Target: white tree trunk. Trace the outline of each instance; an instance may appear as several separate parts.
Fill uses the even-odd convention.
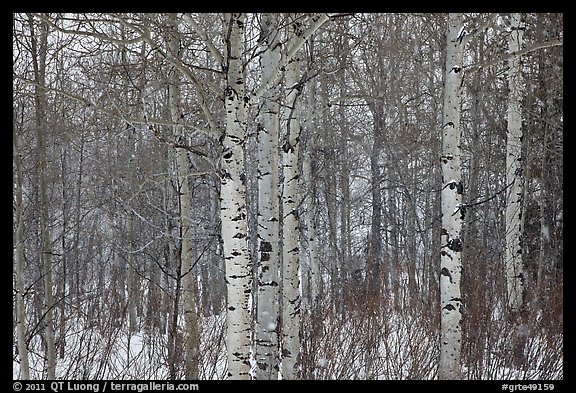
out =
[[[176,164],[178,176],[178,190],[180,210],[181,261],[180,275],[182,282],[181,289],[183,305],[183,312],[186,331],[184,335],[185,349],[185,377],[189,380],[199,379],[199,353],[200,340],[198,328],[198,316],[196,304],[196,279],[193,269],[194,265],[193,244],[192,239],[193,229],[190,220],[192,213],[191,199],[192,195],[189,184],[190,172],[190,164],[188,160],[187,150],[180,148],[176,152]],[[169,90],[169,102],[172,120],[176,123],[181,120],[179,75],[176,71],[172,77],[173,81]],[[172,32],[169,45],[173,55],[177,56],[180,48],[178,23],[172,14]],[[173,138],[177,141],[184,137],[181,127],[175,127]],[[188,144],[184,139],[183,144]]]
[[[17,225],[15,243],[16,241],[16,310],[17,338],[18,352],[20,359],[20,379],[26,380],[30,379],[29,369],[28,352],[25,339],[26,325],[26,315],[25,304],[23,296],[25,288],[24,279],[24,269],[25,265],[24,254],[24,244],[23,201],[22,202],[23,186],[21,167],[21,156],[18,148],[15,118],[13,120],[13,144],[14,166],[16,178],[16,189],[15,195],[16,199],[15,206],[15,217]]]
[[[306,237],[308,249],[307,260],[307,287],[302,291],[306,296],[305,302],[309,311],[314,310],[316,306],[321,286],[320,268],[318,256],[318,246],[315,221],[314,217],[316,209],[315,200],[316,192],[316,188],[313,183],[315,179],[313,175],[314,163],[312,158],[314,153],[316,140],[315,133],[315,118],[319,115],[316,109],[318,107],[317,100],[317,84],[311,80],[308,92],[303,128],[307,131],[306,144],[306,149],[302,156],[302,174],[306,191],[301,190],[304,194],[306,209],[305,213]],[[309,50],[315,50],[311,44],[312,48]]]
[[[313,179],[312,172],[312,164],[311,159],[312,149],[308,149],[307,153],[303,158],[303,177],[308,190],[307,194],[306,215],[305,217],[307,230],[308,256],[309,280],[309,298],[310,305],[314,308],[317,302],[320,290],[321,282],[320,269],[318,255],[318,248],[316,230],[314,219],[315,203],[315,199],[314,188],[312,184]]]
[[[522,252],[522,241],[523,221],[522,217],[523,191],[522,157],[521,153],[522,143],[522,110],[521,106],[523,85],[520,56],[516,55],[509,58],[508,80],[509,84],[509,96],[507,114],[508,120],[506,166],[506,184],[508,185],[505,216],[506,222],[506,252],[505,256],[508,299],[508,306],[513,313],[520,311],[523,303],[524,282]],[[508,39],[509,53],[513,53],[521,50],[523,30],[521,24],[521,15],[514,12],[511,16],[511,32]]]
[[[448,22],[443,114],[441,167],[442,173],[441,209],[442,213],[440,291],[441,321],[439,379],[461,379],[460,361],[462,332],[461,327],[461,309],[462,305],[460,283],[462,267],[461,254],[462,248],[461,231],[465,211],[462,207],[462,199],[463,187],[461,179],[460,122],[462,66],[464,41],[461,36],[463,30],[462,15],[450,13]]]
[[[381,261],[384,259],[382,255],[383,251],[381,235],[382,221],[382,198],[381,187],[382,177],[380,169],[379,159],[381,152],[383,133],[385,128],[384,119],[384,115],[381,110],[382,106],[374,104],[372,112],[374,120],[372,134],[373,140],[370,155],[371,189],[372,203],[372,211],[370,235],[370,245],[368,257],[368,271],[366,275],[368,301],[376,304],[380,304],[381,278]],[[385,283],[388,283],[388,275],[385,275]]]
[[[350,260],[351,251],[350,230],[350,186],[349,149],[348,145],[349,133],[349,127],[347,123],[346,110],[345,104],[347,91],[346,82],[347,72],[346,74],[347,58],[349,54],[348,38],[343,38],[339,44],[340,55],[339,88],[340,104],[338,110],[338,124],[340,131],[338,145],[339,157],[338,174],[340,186],[339,194],[340,204],[340,236],[339,240],[340,256],[340,286],[348,287],[349,281],[355,285],[360,283],[354,280],[354,272],[361,273],[360,264],[353,264]],[[348,31],[348,24],[344,21],[338,26],[344,31]],[[345,303],[345,297],[343,294],[341,302]],[[348,290],[343,288],[342,292],[347,294]],[[348,37],[343,32],[343,37]]]
[[[48,205],[46,178],[46,153],[44,141],[40,142],[40,138],[44,139],[39,136],[39,151],[40,171],[39,175],[40,185],[40,198],[42,221],[42,233],[43,245],[42,249],[45,299],[45,321],[46,343],[47,375],[47,379],[53,380],[56,379],[56,357],[54,335],[53,307],[54,307],[53,295],[52,264],[52,257],[50,227]],[[44,130],[38,132],[38,135],[43,134]]]
[[[248,100],[245,95],[244,74],[242,62],[245,14],[232,14],[230,18],[229,53],[227,53],[228,70],[227,77],[227,86],[225,91],[226,133],[222,141],[223,147],[223,154],[221,180],[221,211],[222,233],[225,263],[228,300],[227,334],[226,339],[227,349],[228,379],[250,379],[250,336],[251,326],[250,305],[252,282],[252,272],[247,240],[247,218],[244,159],[244,151],[243,146],[246,135],[247,111]]]
[[[283,266],[282,275],[282,373],[283,379],[289,380],[298,378],[298,364],[300,349],[300,308],[301,304],[299,270],[299,234],[297,210],[299,177],[298,158],[300,129],[299,118],[298,99],[303,86],[300,82],[300,60],[297,54],[287,63],[285,84],[288,92],[286,99],[287,129],[286,139],[282,147],[283,153],[283,166],[284,184],[282,197],[283,209],[283,255],[282,262]],[[290,35],[295,36],[302,34],[294,23],[290,28]]]
[[[44,307],[45,313],[46,361],[47,379],[56,380],[56,355],[54,338],[53,315],[52,260],[51,240],[47,190],[47,161],[46,157],[47,153],[45,138],[47,130],[46,120],[47,100],[45,89],[45,77],[48,40],[48,27],[44,23],[40,23],[40,34],[36,36],[34,25],[34,20],[29,14],[29,20],[32,36],[31,45],[33,61],[34,75],[36,84],[34,93],[36,116],[35,122],[38,150],[39,199],[41,219],[42,252],[44,280],[45,302]]]
[[[127,220],[128,220],[127,226],[128,248],[129,252],[127,258],[126,274],[127,284],[127,306],[128,310],[129,336],[137,332],[137,303],[140,299],[137,295],[137,277],[134,254],[133,250],[135,249],[134,216],[133,212],[129,212]]]
[[[213,309],[214,315],[220,315],[226,302],[226,285],[220,272],[225,272],[224,260],[222,257],[221,248],[221,244],[218,239],[214,239],[211,243],[210,248],[212,271],[210,285],[211,294],[213,297]],[[210,190],[210,215],[212,218],[213,237],[220,231],[220,212],[219,189],[218,184],[214,183]]]
[[[196,276],[193,269],[194,265],[194,261],[192,235],[193,230],[190,220],[192,210],[191,203],[191,194],[189,184],[188,185],[190,170],[186,151],[180,148],[176,154],[176,159],[177,163],[180,206],[181,262],[180,275],[182,282],[181,291],[182,295],[183,313],[186,331],[184,336],[186,357],[185,364],[185,378],[194,380],[199,378],[199,358],[200,354],[199,349],[200,344],[196,292]]]
[[[274,380],[278,379],[279,363],[278,351],[279,283],[280,279],[278,253],[279,240],[278,233],[279,211],[278,172],[279,92],[278,87],[273,87],[262,96],[263,102],[258,138],[258,210],[258,300],[255,349],[257,366],[255,375],[256,379]],[[261,58],[262,74],[262,80],[268,80],[276,72],[280,59],[280,49],[275,18],[272,14],[263,14],[262,19],[262,25],[261,36],[264,40],[266,49]]]

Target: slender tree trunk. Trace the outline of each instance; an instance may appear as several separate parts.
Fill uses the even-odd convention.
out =
[[[480,108],[481,101],[484,97],[480,93],[481,86],[480,81],[480,73],[476,73],[470,88],[470,99],[472,103],[471,114],[472,121],[471,128],[471,140],[469,156],[469,170],[467,194],[467,199],[470,203],[475,202],[478,196],[479,161],[480,145],[480,127],[481,123]],[[475,209],[470,209],[465,216],[462,236],[465,243],[463,254],[463,258],[467,258],[467,255],[471,255],[474,251],[471,247],[475,244],[473,240],[476,235],[474,218],[476,215]],[[479,57],[478,62],[482,61]]]
[[[368,336],[365,341],[364,360],[364,366],[366,379],[375,379],[375,360],[377,356],[378,330],[373,328],[378,323],[377,316],[382,303],[381,295],[382,291],[382,278],[381,263],[384,259],[383,254],[382,235],[381,231],[382,225],[382,213],[383,209],[382,202],[381,185],[382,177],[380,169],[380,157],[384,127],[384,116],[382,106],[378,103],[372,103],[370,107],[373,119],[372,142],[370,154],[371,194],[372,200],[371,209],[372,209],[366,277],[366,304],[369,311],[368,323]]]
[[[314,214],[316,208],[315,199],[316,188],[314,184],[313,167],[311,156],[312,153],[310,148],[308,152],[303,159],[303,175],[305,183],[308,188],[307,196],[306,213],[305,217],[307,229],[308,256],[309,278],[309,303],[313,308],[317,302],[321,287],[321,281],[320,268],[318,256],[318,247]]]
[[[191,223],[192,209],[192,195],[189,183],[190,179],[190,165],[187,151],[181,148],[176,151],[176,164],[178,176],[178,191],[180,211],[180,233],[181,239],[180,270],[183,311],[185,326],[184,342],[185,350],[185,378],[189,380],[196,380],[199,376],[200,339],[199,333],[196,291],[196,277],[194,267],[193,240],[192,242],[193,228]],[[176,71],[172,77],[172,83],[169,89],[169,103],[172,120],[176,123],[183,117],[180,108],[180,82]],[[175,17],[172,13],[171,18],[172,33],[170,37],[169,47],[172,55],[177,57],[180,49],[180,41],[177,22]],[[187,144],[181,127],[177,126],[174,131],[173,138]]]
[[[164,314],[161,308],[162,300],[162,296],[160,288],[162,288],[161,283],[161,272],[157,263],[155,263],[160,261],[150,261],[148,267],[150,274],[150,280],[148,284],[148,298],[146,306],[146,326],[151,333],[155,330],[161,330],[162,325],[161,320]]]
[[[137,303],[139,300],[137,294],[137,279],[134,250],[135,248],[134,213],[130,212],[128,215],[127,231],[126,231],[128,239],[128,251],[126,271],[127,285],[127,304],[129,328],[129,337],[137,332],[138,327],[137,318]]]
[[[462,278],[462,290],[468,298],[472,298],[482,306],[488,302],[487,295],[487,286],[477,278],[482,277],[487,277],[487,273],[490,268],[487,263],[483,263],[483,251],[478,238],[477,219],[478,214],[475,208],[469,208],[466,213],[462,227],[463,248],[462,255],[464,274]],[[471,112],[469,162],[466,202],[471,203],[477,202],[479,191],[479,174],[482,167],[481,159],[482,155],[480,132],[482,124],[481,107],[485,95],[481,94],[481,73],[475,72],[469,90],[471,105]],[[477,359],[477,369],[468,371],[468,378],[480,377],[476,372],[482,370],[486,358],[486,346],[481,344],[486,337],[485,325],[481,325],[478,329],[474,328],[469,330],[468,343],[476,343],[480,345],[473,345],[472,359]],[[481,53],[484,43],[478,43],[476,62],[483,62],[483,57]],[[466,326],[475,326],[479,321],[468,320]],[[470,315],[475,311],[470,310]]]
[[[328,231],[329,248],[328,253],[330,276],[330,290],[331,304],[335,312],[341,312],[341,284],[339,280],[339,273],[338,254],[339,256],[337,233],[337,205],[336,201],[337,189],[334,164],[334,159],[336,155],[332,143],[328,142],[327,150],[331,164],[327,165],[326,172],[326,187],[325,191]]]
[[[48,205],[46,171],[47,173],[46,154],[46,147],[44,138],[45,128],[45,124],[37,124],[37,134],[39,145],[39,167],[40,197],[42,228],[43,248],[42,247],[45,300],[45,304],[47,367],[48,379],[55,380],[56,357],[54,337],[53,316],[53,311],[54,303],[53,298],[52,257],[50,223]],[[46,119],[43,118],[42,123]]]
[[[132,360],[131,357],[132,356],[131,345],[132,336],[138,331],[137,310],[137,304],[139,300],[137,293],[137,280],[135,251],[135,236],[136,238],[134,227],[134,212],[130,211],[127,218],[127,225],[126,232],[128,249],[127,262],[125,265],[126,291],[126,306],[128,314],[127,358],[126,361],[129,365]],[[132,145],[131,141],[129,137],[129,145]]]
[[[349,131],[346,114],[346,96],[347,92],[346,81],[346,71],[349,52],[348,35],[342,33],[348,31],[348,25],[345,19],[337,22],[338,28],[341,29],[341,34],[336,43],[336,53],[339,60],[339,70],[337,74],[339,95],[338,118],[338,126],[340,130],[340,134],[338,140],[339,163],[338,174],[340,186],[340,191],[339,196],[341,197],[340,212],[340,236],[339,240],[340,248],[340,263],[339,280],[342,292],[342,300],[344,305],[348,306],[347,302],[348,296],[353,288],[359,289],[357,286],[351,286],[350,278],[357,269],[360,273],[360,266],[351,266],[352,261],[348,260],[351,253],[350,244],[350,193],[349,180],[350,176],[349,161],[349,151],[348,147]]]
[[[389,196],[393,192],[391,189],[391,183],[388,178],[388,174],[390,171],[388,167],[388,160],[387,156],[384,160],[384,165],[380,167],[381,170],[380,175],[381,181],[380,188],[381,200],[386,209],[382,208],[381,225],[382,234],[381,243],[380,272],[382,278],[381,283],[384,286],[379,291],[386,290],[388,297],[387,302],[392,302],[394,297],[393,293],[393,269],[392,262],[393,258],[392,247],[392,239],[390,227],[391,219],[393,212]],[[380,135],[383,139],[383,134]]]
[[[317,208],[316,203],[317,187],[316,183],[317,179],[315,172],[317,166],[315,157],[316,141],[316,124],[317,124],[315,108],[317,108],[317,82],[312,82],[308,95],[309,102],[305,126],[308,132],[307,151],[304,157],[303,164],[303,175],[307,188],[307,202],[306,215],[307,237],[309,249],[310,291],[311,304],[315,307],[317,305],[320,294],[322,290],[322,278],[321,274],[315,216]],[[314,40],[311,40],[311,50],[313,51]]]
[[[539,194],[537,201],[539,208],[538,217],[540,225],[539,248],[537,278],[537,285],[540,293],[539,297],[542,299],[548,296],[550,288],[549,281],[554,271],[554,259],[552,254],[551,231],[553,222],[551,214],[552,186],[551,185],[550,171],[553,137],[553,130],[550,122],[551,118],[550,95],[546,81],[542,79],[539,84],[540,98],[543,104],[539,108],[540,127],[541,137],[537,139],[541,146],[540,168],[535,171],[538,172]],[[538,61],[538,69],[542,70],[547,67],[546,54],[540,54]],[[541,309],[546,308],[546,301],[539,301]]]
[[[83,185],[84,163],[85,133],[81,131],[79,148],[78,177],[76,181],[76,212],[74,220],[75,224],[74,253],[72,257],[73,259],[73,269],[70,273],[71,286],[71,292],[74,296],[76,310],[81,310],[81,290],[80,261],[80,235],[82,228],[81,218],[82,216],[82,191]],[[114,246],[113,248],[113,254],[115,253]]]
[[[178,366],[181,358],[181,346],[182,342],[180,333],[178,329],[179,311],[179,305],[181,296],[182,276],[178,274],[176,280],[172,306],[171,318],[168,338],[169,342],[168,353],[168,357],[170,377],[171,380],[175,380],[177,377]],[[176,271],[181,273],[181,258],[177,258],[178,264]]]
[[[226,290],[224,277],[222,275],[225,270],[224,262],[221,251],[221,237],[219,236],[220,228],[220,217],[219,188],[217,183],[214,183],[210,189],[210,208],[213,226],[213,231],[211,235],[216,237],[211,243],[210,248],[210,252],[212,264],[212,271],[210,288],[212,289],[213,303],[213,311],[214,315],[219,315],[222,310],[223,306],[226,302],[225,298]]]
[[[522,105],[524,86],[522,74],[520,54],[508,58],[509,68],[508,74],[509,92],[507,115],[508,121],[506,151],[506,184],[508,188],[506,192],[505,223],[506,244],[505,249],[505,262],[507,289],[508,306],[511,316],[519,326],[521,321],[524,302],[525,280],[523,258],[523,246],[522,242],[524,221],[523,214],[524,181],[522,147],[523,140],[522,119]],[[519,51],[522,46],[523,26],[520,13],[511,13],[511,32],[508,38],[508,48],[510,54]],[[513,342],[513,358],[516,365],[522,367],[526,362],[524,351],[527,339],[517,328],[515,340]]]
[[[279,363],[278,347],[279,289],[280,278],[279,271],[279,241],[278,230],[279,214],[278,173],[279,93],[277,86],[264,93],[261,120],[258,130],[258,179],[259,183],[258,192],[258,258],[257,262],[258,270],[258,302],[256,328],[256,343],[255,347],[257,367],[255,375],[256,379],[274,380],[278,379]],[[280,60],[280,49],[278,37],[278,24],[273,14],[263,14],[262,19],[262,26],[261,33],[266,49],[261,58],[263,81],[273,77]]]
[[[382,242],[381,238],[382,218],[382,197],[380,189],[381,185],[381,176],[379,160],[381,150],[382,136],[384,124],[383,113],[375,108],[372,111],[374,121],[372,148],[370,154],[371,187],[372,205],[372,210],[368,259],[367,284],[368,282],[368,301],[378,307],[380,301],[381,268],[382,254]]]
[[[325,209],[327,217],[324,231],[327,239],[327,246],[328,250],[325,253],[328,261],[327,268],[329,274],[329,278],[325,284],[330,286],[325,288],[326,292],[331,299],[331,306],[335,311],[339,310],[338,271],[338,256],[336,232],[337,232],[336,199],[336,180],[334,174],[334,162],[335,154],[334,150],[335,140],[333,133],[329,131],[332,127],[330,119],[331,113],[328,108],[331,106],[330,102],[328,82],[324,77],[319,82],[319,91],[320,107],[323,108],[319,130],[324,130],[320,137],[324,140],[323,149],[319,150],[325,163],[324,174],[324,191]]]
[[[60,297],[60,316],[58,326],[59,324],[59,346],[58,350],[60,359],[64,358],[65,352],[66,336],[65,338],[66,324],[66,317],[65,313],[66,305],[68,272],[67,261],[67,244],[66,240],[68,224],[68,203],[67,190],[68,186],[67,171],[67,142],[66,140],[62,143],[61,152],[62,204],[62,224],[61,247],[62,252],[61,269],[62,276],[59,282],[60,283],[58,293]]]
[[[548,285],[546,279],[547,274],[552,272],[552,263],[550,255],[550,221],[548,216],[549,212],[549,198],[550,188],[547,174],[549,161],[549,136],[550,132],[546,123],[543,127],[542,159],[540,166],[540,176],[539,181],[540,191],[538,199],[538,203],[539,207],[538,214],[540,225],[539,249],[537,277],[538,287],[541,295],[546,294]]]
[[[388,167],[386,175],[388,179],[386,182],[387,186],[387,228],[388,238],[386,243],[390,245],[390,251],[388,261],[388,275],[390,278],[390,286],[393,297],[393,304],[396,311],[401,311],[401,269],[399,256],[400,252],[399,232],[398,223],[399,210],[397,202],[397,197],[395,189],[395,182],[394,175],[392,168]],[[389,167],[394,159],[389,152],[387,155],[386,165]]]
[[[165,268],[166,274],[164,274],[165,286],[167,289],[165,296],[166,322],[166,327],[168,338],[168,347],[167,351],[169,375],[169,380],[175,380],[178,375],[178,369],[179,357],[181,353],[178,336],[179,305],[180,301],[182,276],[181,278],[181,261],[179,249],[176,242],[180,235],[180,229],[174,221],[169,213],[165,218],[165,224],[166,232],[171,235],[167,240],[166,249]],[[167,149],[166,154],[166,172],[170,174],[172,178],[171,182],[164,195],[165,201],[165,211],[169,212],[174,211],[179,211],[178,182],[176,163],[175,157],[176,153],[176,149]],[[173,279],[176,281],[172,284]]]
[[[507,110],[508,123],[506,151],[506,183],[508,187],[507,192],[505,217],[506,221],[506,272],[508,299],[509,310],[514,314],[520,311],[523,304],[524,282],[524,274],[522,254],[522,240],[523,222],[522,213],[523,197],[522,150],[522,109],[521,105],[522,99],[523,83],[520,56],[512,56],[509,60],[509,70],[508,75],[509,89],[508,112]],[[513,53],[521,49],[522,43],[523,28],[521,24],[521,14],[514,12],[511,16],[511,32],[508,40],[509,52]]]
[[[24,269],[25,269],[24,248],[23,197],[23,185],[21,165],[22,161],[17,142],[16,119],[14,116],[13,121],[13,145],[14,167],[16,178],[15,202],[16,236],[15,242],[16,246],[16,312],[17,336],[18,354],[20,358],[20,378],[24,380],[30,379],[28,355],[28,351],[25,338],[26,328],[26,312],[24,299],[23,295],[25,290]]]
[[[228,67],[227,86],[225,90],[226,132],[222,142],[223,148],[221,182],[221,217],[228,300],[227,337],[228,379],[250,379],[250,344],[251,326],[250,303],[252,283],[252,268],[247,241],[247,218],[244,155],[243,145],[246,137],[248,99],[245,94],[243,61],[242,61],[245,20],[245,14],[231,14],[229,22],[229,33],[227,60]]]
[[[164,209],[167,213],[165,216],[165,230],[169,235],[165,247],[165,266],[164,282],[167,289],[164,298],[166,313],[166,330],[168,337],[167,362],[168,360],[169,376],[169,380],[175,380],[177,375],[176,360],[176,340],[178,316],[178,307],[180,296],[180,259],[176,245],[176,240],[179,236],[176,232],[176,227],[169,212],[176,211],[174,194],[178,192],[177,187],[178,182],[175,159],[175,149],[168,149],[166,153],[166,171],[175,180],[171,180],[164,194]],[[176,280],[172,285],[172,279]]]
[[[416,297],[418,293],[417,270],[418,261],[417,241],[418,233],[421,229],[417,211],[416,194],[415,187],[417,183],[416,174],[417,169],[414,169],[414,175],[411,189],[408,195],[408,201],[410,208],[406,209],[407,216],[406,219],[409,223],[406,229],[407,233],[406,246],[407,255],[406,259],[408,279],[408,293],[411,300],[413,301]],[[408,193],[407,188],[406,191]]]
[[[297,202],[298,201],[299,167],[298,163],[300,128],[299,120],[300,116],[298,99],[303,87],[300,77],[300,59],[297,54],[289,62],[286,68],[286,77],[285,81],[288,92],[286,99],[287,125],[287,132],[285,141],[283,145],[283,163],[284,185],[282,198],[283,206],[283,230],[282,311],[282,373],[283,379],[289,380],[298,378],[300,346],[300,308],[301,304],[299,270],[299,236]],[[297,36],[301,34],[299,27],[294,23],[290,27],[290,36]]]
[[[340,244],[341,248],[340,259],[340,281],[342,286],[342,300],[346,301],[346,295],[350,293],[350,289],[359,287],[351,287],[349,280],[356,270],[360,271],[360,266],[350,266],[351,262],[349,259],[351,252],[350,229],[350,195],[349,178],[350,178],[348,145],[349,133],[344,104],[346,92],[344,67],[342,73],[340,87],[341,104],[339,108],[340,142],[340,171],[339,175],[342,203],[341,201],[340,220]]]
[[[40,32],[38,37],[36,36],[33,17],[29,14],[29,20],[31,31],[31,45],[35,80],[36,84],[35,88],[36,132],[38,147],[38,166],[39,188],[42,240],[42,252],[45,296],[45,302],[44,306],[45,314],[44,318],[45,322],[47,373],[47,379],[56,380],[56,355],[54,338],[53,315],[53,303],[52,257],[50,227],[47,191],[47,164],[46,160],[47,150],[45,138],[47,130],[46,121],[47,99],[45,89],[45,78],[48,37],[48,28],[44,23],[40,23]]]
[[[316,348],[322,336],[322,323],[319,303],[321,296],[322,285],[315,217],[316,207],[316,195],[317,189],[316,182],[314,153],[316,148],[315,126],[316,104],[316,82],[311,82],[308,94],[307,108],[302,132],[306,134],[306,148],[302,156],[302,173],[305,186],[305,192],[303,191],[306,206],[305,217],[307,253],[307,274],[303,275],[307,281],[307,286],[301,289],[305,297],[303,301],[303,309],[307,310],[310,320],[310,331],[308,332],[309,348]],[[316,369],[303,370],[303,378],[314,377]]]
[[[137,292],[137,288],[138,280],[135,254],[136,244],[136,232],[134,228],[134,211],[129,211],[127,219],[127,228],[126,232],[128,253],[127,258],[126,273],[127,287],[127,296],[128,326],[129,331],[128,338],[128,347],[130,347],[130,342],[132,335],[136,333],[138,329],[137,316],[137,306],[139,299]],[[135,147],[134,134],[128,133],[126,144],[128,151],[135,155],[137,154]],[[127,67],[126,49],[123,46],[120,50],[121,63],[123,67]],[[121,28],[121,35],[123,39],[125,35],[124,25]],[[127,170],[134,171],[130,161],[129,161]],[[129,182],[135,183],[135,179],[131,176]],[[128,104],[124,100],[124,105]],[[129,83],[126,79],[125,83]],[[130,355],[130,350],[127,354]]]
[[[441,207],[442,215],[440,289],[441,324],[439,379],[461,379],[460,363],[462,331],[461,332],[462,308],[460,281],[462,268],[461,253],[463,247],[461,237],[462,223],[465,210],[461,210],[463,187],[461,179],[460,123],[462,66],[464,41],[460,36],[463,30],[462,15],[451,13],[448,18],[447,44],[442,129],[442,153],[441,157],[442,175]]]

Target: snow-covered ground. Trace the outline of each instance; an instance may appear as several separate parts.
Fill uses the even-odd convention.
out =
[[[160,380],[168,379],[170,374],[168,348],[168,335],[155,330],[151,331],[142,330],[133,334],[128,334],[126,324],[116,327],[112,323],[104,330],[91,326],[81,319],[69,321],[66,334],[66,345],[63,359],[58,357],[56,374],[58,379],[130,379],[145,380],[149,379]],[[201,347],[202,352],[201,379],[224,379],[226,365],[224,341],[225,317],[221,315],[201,319],[202,338]],[[44,352],[30,351],[29,358],[31,379],[40,379],[44,377]],[[20,379],[19,362],[17,356],[13,358],[13,379]],[[38,335],[29,347],[42,347]],[[181,361],[183,353],[176,351],[175,358]],[[176,371],[182,374],[182,369]]]
[[[304,316],[302,359],[305,379],[435,379],[437,368],[438,348],[436,338],[437,332],[431,324],[427,324],[417,315],[391,313],[387,315],[350,312],[342,313],[325,313],[314,328],[309,313]],[[128,334],[126,324],[107,323],[105,329],[80,319],[67,321],[65,356],[57,360],[57,376],[61,379],[117,379],[161,380],[170,378],[167,334],[143,329],[132,335]],[[517,329],[495,329],[491,340],[484,338],[484,349],[481,355],[466,353],[466,343],[463,349],[463,374],[469,379],[563,379],[563,335],[551,336],[544,331],[536,332],[521,327]],[[201,318],[201,356],[200,379],[224,379],[226,374],[225,331],[225,314]],[[45,377],[43,352],[30,350],[31,378],[38,379]],[[519,336],[524,336],[524,361],[517,368],[511,363],[511,344]],[[176,376],[183,377],[183,353],[176,351]],[[20,379],[19,359],[14,355],[13,368],[13,379]],[[42,348],[38,334],[30,344],[30,348]]]

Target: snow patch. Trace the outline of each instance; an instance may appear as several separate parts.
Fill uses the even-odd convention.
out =
[[[543,237],[546,241],[550,240],[550,236],[549,227],[546,225],[542,225],[541,230],[541,231]]]

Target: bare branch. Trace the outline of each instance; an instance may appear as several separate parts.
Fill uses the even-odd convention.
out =
[[[168,126],[172,127],[177,126],[183,126],[214,137],[219,137],[219,134],[216,130],[203,128],[197,125],[185,122],[174,123],[176,122],[161,119],[149,118],[141,119],[143,118],[126,117],[117,109],[109,109],[96,104],[87,98],[64,91],[63,90],[47,86],[42,86],[35,81],[14,75],[14,78],[21,80],[29,84],[39,86],[49,91],[51,91],[83,104],[88,108],[97,112],[103,113],[115,118],[126,121],[127,123],[134,124]]]
[[[188,22],[194,30],[200,37],[205,43],[210,51],[219,63],[223,65],[224,57],[209,38],[206,33],[195,21],[190,14],[186,13],[183,16],[186,22]]]
[[[516,56],[520,56],[529,53],[539,50],[563,45],[563,40],[554,40],[535,44],[531,46],[518,51],[508,53],[504,55],[487,62],[479,64],[474,64],[463,67],[466,72],[477,71],[508,60],[509,59]]]
[[[495,22],[495,20],[498,15],[498,13],[492,13],[487,17],[485,21],[471,31],[469,33],[464,39],[465,44],[466,43],[477,36],[478,34],[482,32]]]
[[[57,31],[67,34],[74,35],[79,35],[91,37],[96,38],[102,41],[113,43],[117,45],[123,46],[137,43],[143,41],[143,36],[141,35],[135,38],[131,39],[119,39],[111,37],[107,35],[90,31],[78,30],[72,30],[63,28],[57,25],[50,19],[43,15],[34,13],[32,15],[48,24],[51,27]]]
[[[263,82],[255,93],[249,98],[254,101],[258,101],[263,94],[275,84],[277,83],[281,75],[281,71],[301,48],[304,44],[323,24],[327,22],[330,18],[327,14],[323,14],[304,31],[302,35],[294,36],[287,44],[288,49],[287,53],[283,58],[278,66],[277,70],[269,80]]]
[[[287,63],[296,53],[313,34],[326,22],[331,18],[326,14],[322,14],[310,27],[299,36],[295,36],[288,43],[288,51],[285,62]]]
[[[201,129],[195,126],[194,128],[211,135],[218,137],[221,133],[219,130],[218,124],[206,104],[207,101],[201,85],[189,68],[171,54],[164,51],[159,46],[151,37],[149,30],[145,28],[143,30],[115,15],[112,15],[118,22],[134,31],[139,35],[137,38],[125,40],[113,38],[103,34],[85,31],[64,29],[54,24],[51,20],[40,14],[32,14],[36,17],[44,21],[57,30],[67,34],[89,36],[104,41],[113,43],[122,46],[143,41],[147,43],[172,64],[192,82],[196,91],[200,98],[199,102],[203,113],[211,129],[208,133],[206,129]],[[115,116],[113,111],[100,107],[98,111]],[[66,95],[70,98],[75,98],[64,91],[59,93]],[[85,99],[76,96],[81,102]],[[136,119],[134,123],[140,123]],[[141,124],[146,123],[143,120]],[[156,125],[161,123],[152,123]]]
[[[206,103],[207,101],[201,85],[189,68],[188,68],[178,59],[171,54],[163,51],[157,43],[151,38],[149,34],[144,34],[144,41],[150,45],[168,61],[176,67],[187,79],[191,81],[194,86],[196,91],[200,98],[199,103],[203,113],[210,126],[211,131],[210,134],[217,137],[221,134],[218,125]]]

